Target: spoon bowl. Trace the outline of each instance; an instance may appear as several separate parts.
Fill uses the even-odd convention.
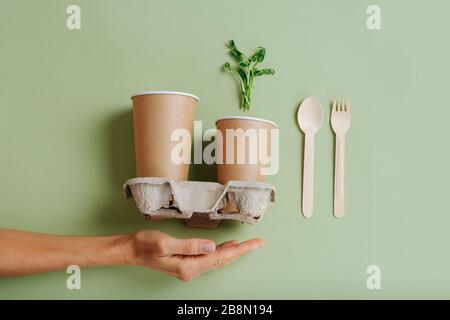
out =
[[[320,128],[322,124],[323,120],[323,115],[322,108],[319,102],[316,98],[312,97],[306,97],[301,104],[298,110],[297,116],[297,120],[300,128],[305,133],[315,134]]]

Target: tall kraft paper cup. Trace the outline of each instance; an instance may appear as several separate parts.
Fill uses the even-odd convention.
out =
[[[278,128],[274,122],[268,120],[250,117],[238,116],[220,118],[216,122],[216,126],[222,137],[222,143],[217,139],[217,156],[222,159],[222,163],[217,162],[217,179],[220,184],[225,184],[229,181],[235,180],[256,181],[263,182],[266,180],[264,175],[261,174],[261,168],[268,165],[262,164],[258,155],[260,136],[257,130],[262,129],[266,130],[266,141],[262,141],[266,146],[267,154],[271,156],[271,138],[272,130]],[[227,163],[227,144],[232,142],[227,140],[226,129],[234,130],[239,129],[245,130],[252,129],[256,131],[257,141],[256,145],[251,146],[248,139],[238,141],[238,139],[234,138],[234,160],[232,164]],[[245,150],[245,160],[244,164],[237,164],[237,154],[239,146]],[[251,164],[249,160],[252,154],[257,159],[256,163]]]
[[[147,91],[136,94],[132,97],[135,146],[136,170],[137,177],[167,177],[175,180],[182,181],[188,179],[189,165],[188,163],[175,164],[171,158],[172,148],[180,141],[171,141],[172,132],[177,129],[183,128],[190,132],[190,136],[193,137],[193,129],[195,112],[195,108],[199,98],[193,95],[187,93],[167,91]],[[188,152],[190,158],[192,140],[190,140],[188,150],[183,150]]]

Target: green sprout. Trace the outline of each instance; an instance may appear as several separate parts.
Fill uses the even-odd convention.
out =
[[[264,75],[272,75],[276,72],[272,69],[258,69],[257,65],[265,59],[266,49],[262,47],[258,47],[257,51],[248,59],[241,51],[237,49],[233,40],[231,40],[226,44],[229,49],[229,53],[236,63],[234,67],[228,62],[223,65],[223,69],[235,75],[239,81],[240,85],[241,98],[240,109],[246,111],[250,109],[251,103],[251,95],[253,87],[254,78]]]

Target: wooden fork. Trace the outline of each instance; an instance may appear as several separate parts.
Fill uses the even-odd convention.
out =
[[[351,123],[351,109],[348,100],[340,99],[334,99],[331,114],[331,124],[335,134],[335,166],[334,189],[334,214],[338,219],[344,215],[344,185],[345,141],[346,135]]]

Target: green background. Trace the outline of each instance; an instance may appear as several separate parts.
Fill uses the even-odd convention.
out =
[[[99,235],[123,233],[143,228],[157,228],[178,237],[207,237],[217,242],[258,236],[266,239],[265,247],[220,270],[186,283],[154,271],[136,267],[82,269],[82,290],[67,290],[64,284],[68,275],[63,271],[26,277],[0,280],[0,298],[113,298],[117,299],[222,298],[450,298],[450,242],[449,161],[450,78],[449,1],[330,0],[326,1],[225,1],[105,1],[40,1],[2,0],[0,14],[0,227],[64,234]],[[138,213],[133,201],[124,199],[121,192],[122,183],[135,175],[130,96],[137,91],[165,89],[191,92],[201,97],[195,118],[203,120],[203,129],[211,128],[218,117],[244,114],[239,110],[236,83],[231,76],[220,71],[220,66],[227,60],[225,40],[233,39],[248,53],[261,44],[268,49],[264,66],[276,68],[276,76],[256,79],[252,110],[245,114],[275,120],[280,128],[280,171],[268,180],[277,187],[277,202],[271,205],[260,223],[253,226],[227,221],[216,230],[187,229],[180,220],[147,223]],[[317,96],[325,110],[324,123],[316,139],[315,211],[311,220],[305,220],[300,214],[300,184],[302,136],[294,120],[299,102],[307,96]],[[332,217],[333,136],[329,123],[330,100],[335,97],[349,97],[352,103],[353,119],[347,142],[346,183],[346,216],[339,220]],[[373,3],[381,6],[382,30],[371,31],[366,28],[366,8]],[[80,5],[82,12],[82,30],[66,29],[66,7],[71,4]],[[371,264],[380,265],[382,290],[368,290],[366,268]],[[214,179],[214,167],[192,166],[190,178],[200,180]]]

